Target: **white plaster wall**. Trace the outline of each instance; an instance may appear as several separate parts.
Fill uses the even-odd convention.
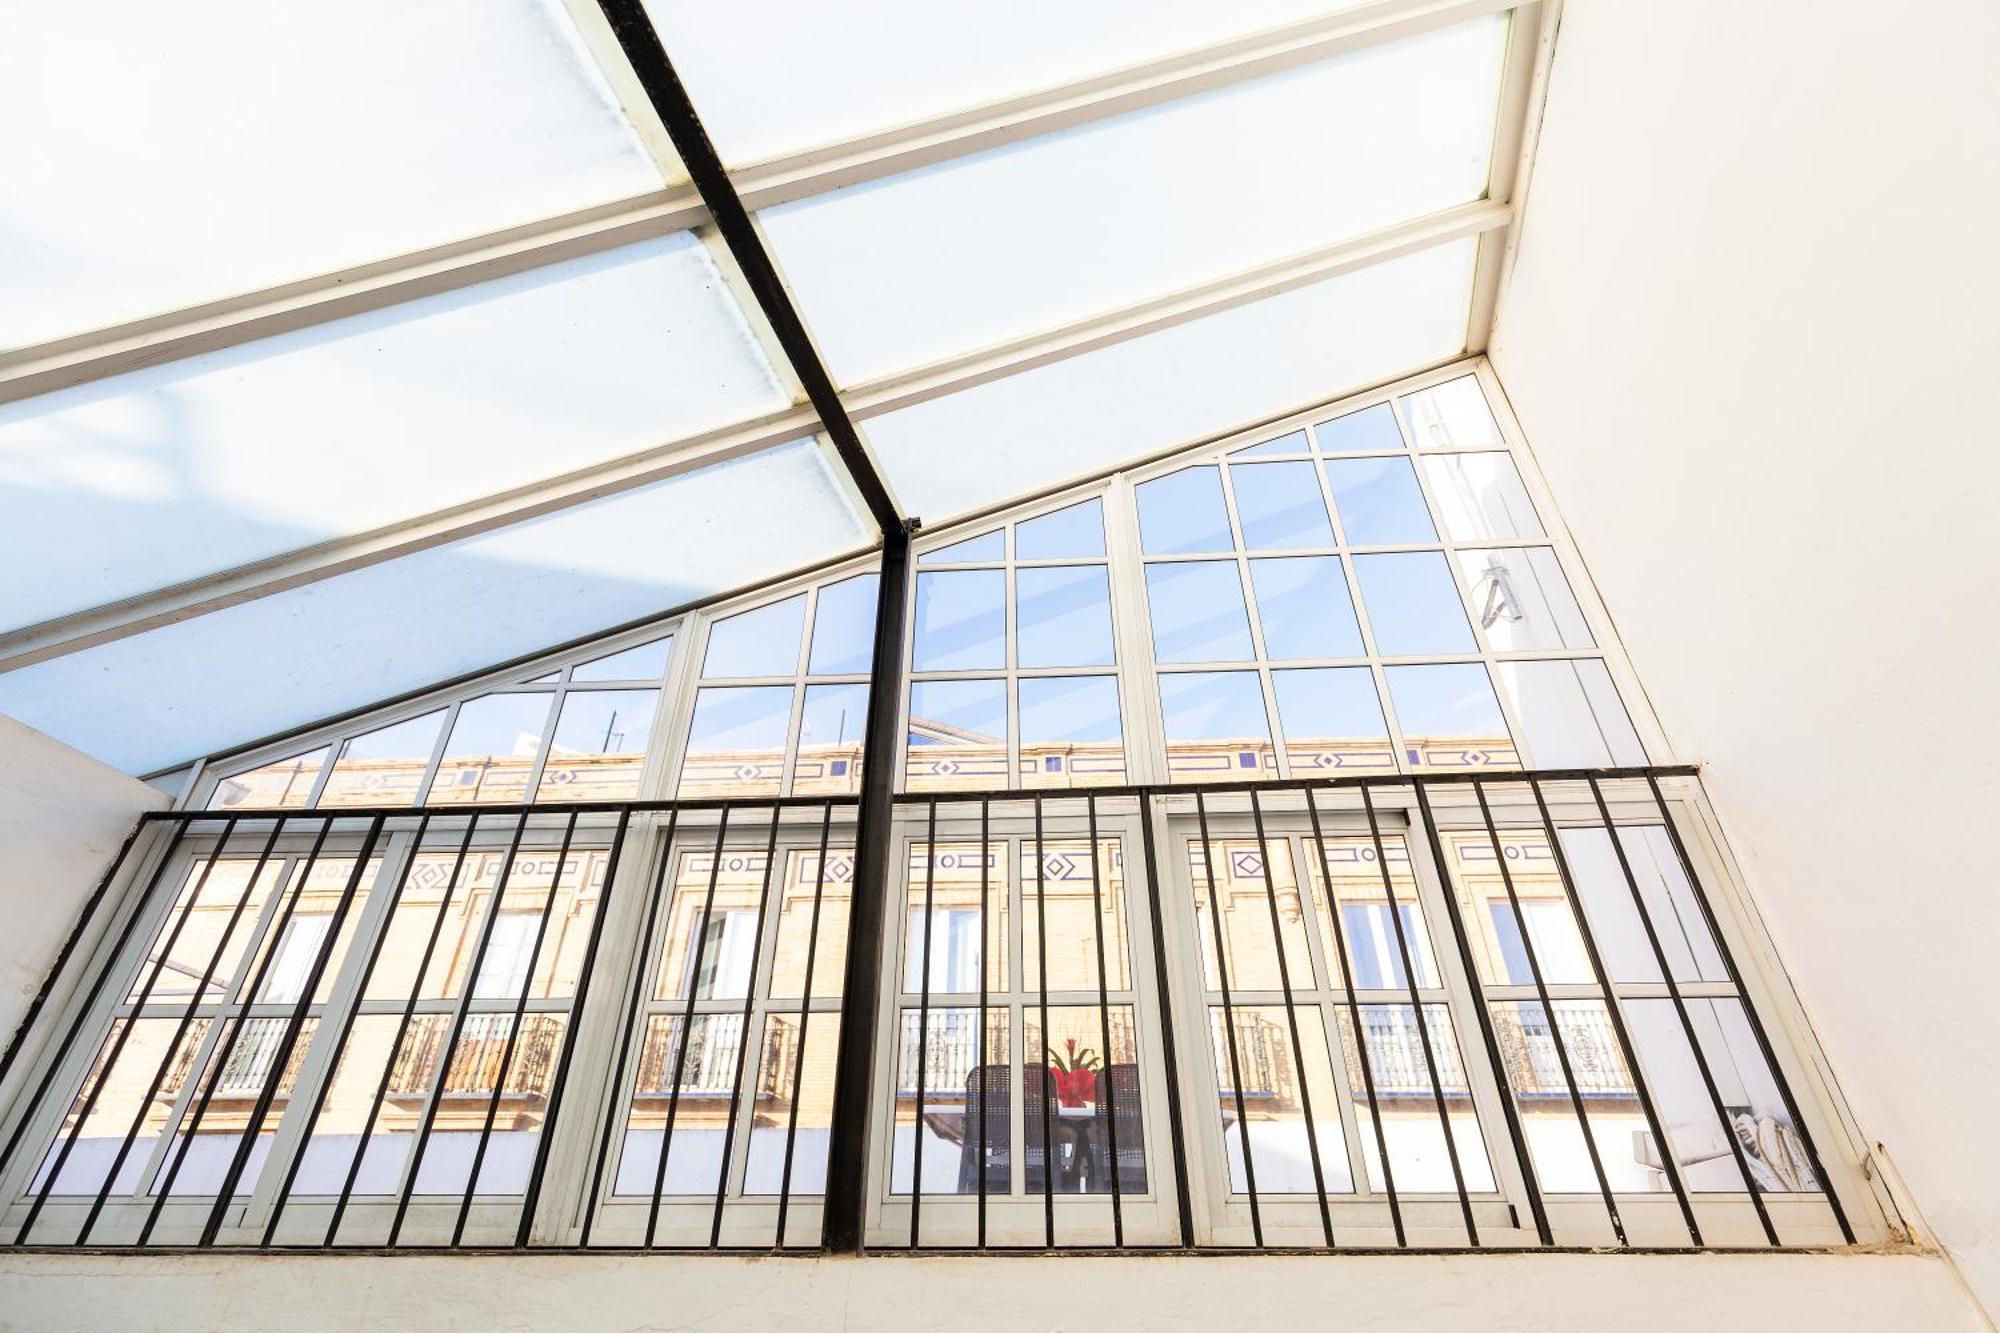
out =
[[[1411,1333],[1723,1333],[1805,1329],[1821,1333],[1975,1333],[1988,1327],[1948,1264],[1925,1255],[1487,1255],[1446,1256],[1216,1257],[875,1257],[857,1260],[670,1255],[109,1257],[11,1255],[0,1259],[0,1329],[62,1330],[398,1330],[683,1330],[806,1333],[1157,1333],[1161,1330],[1329,1330]]]
[[[10,1038],[87,900],[140,812],[169,804],[165,794],[17,722],[0,715],[0,897],[0,1030],[0,1047]]]
[[[2000,423],[1993,386],[2000,377],[2000,8],[1986,0],[1879,5],[1846,0],[1567,0],[1517,266],[1504,297],[1492,359],[1669,736],[1700,762],[1777,944],[1863,1125],[1886,1146],[1923,1215],[1993,1311],[2000,1308],[2000,983],[2000,861]]]

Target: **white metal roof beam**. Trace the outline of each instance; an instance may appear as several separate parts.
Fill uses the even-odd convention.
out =
[[[0,354],[1,403],[383,307],[703,224],[709,220],[692,186],[679,187],[351,268]],[[729,173],[746,208],[757,210],[1017,142],[1479,17],[1535,5],[1540,0],[1379,0],[1372,4],[993,104],[736,169]],[[643,136],[660,157],[648,117],[638,117]]]

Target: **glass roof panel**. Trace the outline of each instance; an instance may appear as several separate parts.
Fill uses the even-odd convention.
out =
[[[212,0],[196,5],[110,0],[92,4],[31,3],[0,6],[0,123],[34,129],[0,137],[0,290],[0,348],[19,347],[393,256],[656,190],[666,183],[606,86],[558,0],[351,0],[331,5]]]
[[[683,233],[0,407],[0,495],[11,517],[0,529],[0,565],[39,571],[0,592],[0,627],[18,627],[490,495],[784,407],[789,401],[700,241]]]
[[[836,377],[848,384],[1028,334],[1478,199],[1485,191],[1508,19],[1491,16],[886,180],[766,210],[762,224]],[[1227,164],[1221,178],[1199,164]]]
[[[605,499],[0,675],[0,711],[130,772],[152,770],[379,701],[863,547],[871,535],[815,444],[800,441]]]
[[[646,0],[646,7],[726,162],[742,164],[986,104],[1355,6],[1356,0],[1097,0],[1081,5],[1062,0],[1018,0],[1005,6],[941,3],[936,0],[764,0],[754,5],[715,4],[696,0]]]
[[[1470,238],[1432,248],[872,419],[864,429],[899,498],[931,527],[1014,496],[1038,492],[1437,363],[1464,350],[1475,246]]]

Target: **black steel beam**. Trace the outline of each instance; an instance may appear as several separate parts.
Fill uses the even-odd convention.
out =
[[[640,0],[599,0],[599,5],[688,172],[712,220],[736,262],[829,437],[884,536],[904,530],[905,521],[866,450],[770,258]]]

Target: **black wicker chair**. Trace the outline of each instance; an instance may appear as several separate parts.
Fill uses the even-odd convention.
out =
[[[1121,1194],[1144,1194],[1147,1186],[1140,1079],[1136,1064],[1113,1064],[1096,1074],[1096,1110],[1089,1162],[1091,1192],[1110,1192],[1111,1128],[1116,1125],[1118,1183]]]
[[[967,1075],[965,1103],[965,1123],[957,1188],[960,1193],[977,1193],[979,1164],[983,1157],[986,1174],[986,1187],[988,1194],[1004,1194],[1010,1190],[1011,1126],[1010,1068],[1004,1064],[974,1067]]]

